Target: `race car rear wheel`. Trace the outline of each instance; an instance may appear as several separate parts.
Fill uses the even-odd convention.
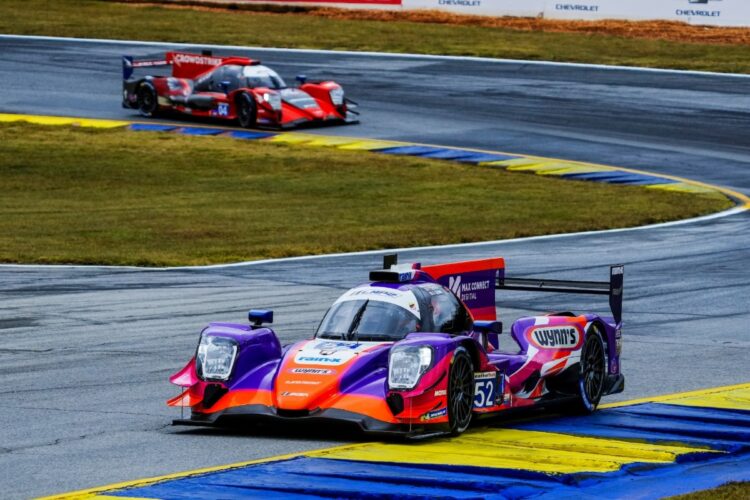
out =
[[[459,435],[469,427],[472,417],[474,394],[474,378],[472,360],[465,348],[460,347],[455,350],[449,371],[448,392],[448,412],[450,431],[451,435]]]
[[[586,335],[586,339],[581,353],[580,372],[578,383],[577,399],[570,409],[577,413],[587,414],[594,412],[602,397],[607,373],[607,365],[605,347],[600,331],[596,325],[592,325]]]
[[[158,97],[155,88],[151,82],[144,82],[138,87],[137,94],[137,104],[140,114],[145,117],[152,117],[156,115],[158,111]]]
[[[246,128],[251,128],[256,126],[257,120],[257,108],[254,99],[250,94],[243,92],[237,96],[236,100],[237,116],[238,121],[241,127]]]

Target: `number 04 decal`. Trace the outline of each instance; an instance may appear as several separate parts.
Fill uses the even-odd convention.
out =
[[[503,376],[497,372],[482,372],[478,373],[475,373],[475,389],[474,408],[486,408],[496,406],[496,402],[499,385],[498,380],[503,380],[498,377],[498,375]]]

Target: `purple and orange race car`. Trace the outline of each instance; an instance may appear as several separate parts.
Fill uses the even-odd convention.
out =
[[[371,282],[351,289],[334,302],[321,321],[314,338],[282,346],[273,330],[262,325],[273,321],[272,310],[254,310],[249,313],[250,324],[211,323],[202,331],[195,356],[169,380],[185,390],[167,404],[191,408],[190,419],[175,420],[175,424],[220,425],[237,418],[257,417],[292,421],[328,419],[351,422],[372,433],[401,433],[415,438],[444,433],[456,435],[467,429],[473,418],[512,409],[556,402],[575,412],[594,412],[602,396],[623,391],[625,381],[620,369],[623,266],[611,266],[609,282],[592,282],[506,278],[504,258],[496,258],[439,265],[397,264],[395,256],[386,256],[384,269],[370,272]],[[519,348],[511,353],[498,349],[502,325],[496,318],[495,290],[515,290],[608,295],[612,316],[558,312],[515,320],[509,332]]]
[[[312,125],[357,123],[356,103],[346,98],[342,87],[334,81],[308,82],[304,76],[298,76],[299,86],[295,88],[289,87],[277,73],[253,59],[234,56],[224,57],[214,56],[209,50],[199,54],[168,52],[160,58],[145,58],[123,57],[123,107],[139,110],[141,116],[152,117],[168,112],[199,117],[233,121],[246,128],[258,127],[290,128],[308,124]],[[152,69],[171,66],[171,74],[136,75],[136,71],[143,68]]]

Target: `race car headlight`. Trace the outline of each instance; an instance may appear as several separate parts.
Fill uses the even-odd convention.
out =
[[[263,100],[270,105],[272,109],[277,110],[275,111],[281,110],[282,106],[281,96],[276,93],[270,94],[272,93],[263,94]]]
[[[392,349],[390,354],[389,363],[388,385],[392,389],[413,389],[417,384],[422,375],[428,370],[432,362],[433,353],[431,348],[427,346],[405,346],[401,347],[397,346]]]
[[[231,374],[235,360],[237,351],[237,343],[233,340],[228,338],[212,336],[201,336],[196,358],[196,369],[199,377],[205,380],[227,380]]]
[[[342,88],[337,87],[330,90],[330,96],[333,106],[341,106],[344,102],[344,92]]]

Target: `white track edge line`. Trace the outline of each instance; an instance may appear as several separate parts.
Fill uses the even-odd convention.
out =
[[[652,229],[658,229],[703,222],[736,215],[750,209],[745,206],[738,206],[721,212],[693,218],[634,227],[545,235],[489,241],[431,246],[408,247],[315,255],[311,255],[220,264],[196,266],[154,267],[103,265],[54,264],[50,265],[40,264],[0,264],[0,270],[5,268],[36,269],[73,269],[80,268],[94,270],[100,269],[154,271],[158,272],[172,271],[222,269],[237,267],[249,267],[267,264],[314,260],[330,258],[374,255],[397,252],[412,252],[430,250],[466,249],[494,245],[502,245],[533,241],[547,240],[579,236],[614,234]]]
[[[274,52],[292,52],[314,54],[330,54],[392,58],[465,61],[506,64],[598,69],[613,71],[622,71],[701,76],[740,78],[746,79],[750,78],[750,74],[726,73],[704,71],[657,68],[564,62],[495,58],[468,56],[457,56],[405,53],[395,53],[364,51],[342,51],[315,49],[276,48],[271,47],[186,43],[87,38],[0,34],[0,40],[66,41],[84,43],[94,43],[116,45],[140,45],[158,47],[201,47],[215,49],[251,50]]]

